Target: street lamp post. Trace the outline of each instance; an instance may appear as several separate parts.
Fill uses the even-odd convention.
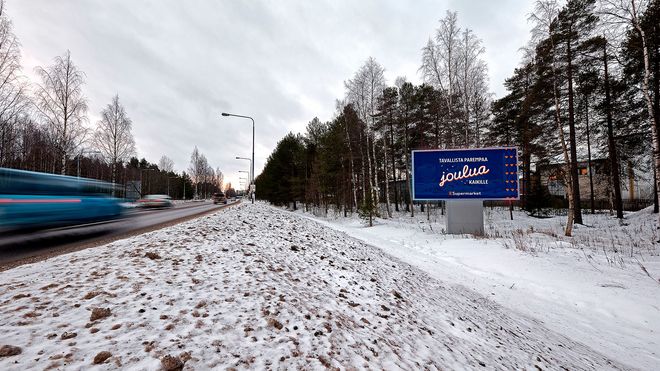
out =
[[[239,180],[244,179],[248,179],[249,181],[250,177],[250,173],[249,171],[239,170],[239,173],[247,173],[248,178],[239,178]]]
[[[246,160],[250,162],[250,172],[252,169],[252,160],[249,158],[236,156],[236,159],[239,160]],[[252,173],[248,173],[250,178],[251,179],[252,179],[251,174]]]
[[[229,117],[227,116],[251,119],[253,128],[252,133],[252,150],[251,169],[250,171],[251,177],[250,181],[252,190],[251,191],[251,195],[252,203],[254,203],[254,166],[254,154],[255,132],[255,123],[253,118],[248,116],[239,115],[222,112],[222,116]]]

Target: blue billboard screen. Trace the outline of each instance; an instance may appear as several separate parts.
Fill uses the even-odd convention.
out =
[[[516,148],[511,147],[497,148],[446,150],[418,150],[412,151],[412,187],[414,200],[472,199],[487,199],[494,200],[519,198],[518,187],[518,175],[517,152]]]

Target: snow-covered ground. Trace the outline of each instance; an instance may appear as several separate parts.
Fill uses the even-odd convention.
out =
[[[576,226],[573,239],[562,237],[565,217],[542,219],[530,217],[521,212],[515,212],[513,221],[509,220],[509,211],[485,209],[485,224],[488,238],[444,235],[445,220],[438,210],[433,210],[428,221],[426,213],[419,213],[413,218],[402,212],[387,220],[377,219],[374,227],[367,227],[357,216],[346,218],[331,214],[304,215],[370,244],[424,271],[431,276],[444,282],[458,284],[474,290],[507,308],[539,321],[548,328],[589,346],[616,360],[643,369],[660,369],[660,249],[656,218],[649,209],[627,214],[623,224],[606,214],[584,214],[585,226]]]
[[[433,278],[439,276],[417,268],[370,245],[301,216],[260,204],[243,204],[172,227],[9,270],[0,273],[0,354],[21,353],[0,357],[0,370],[51,369],[153,369],[182,367],[186,369],[323,369],[328,367],[344,369],[508,369],[618,369],[630,367],[547,328],[537,320],[517,313],[470,289]],[[637,351],[631,348],[629,363]],[[465,240],[472,244],[486,241]]]

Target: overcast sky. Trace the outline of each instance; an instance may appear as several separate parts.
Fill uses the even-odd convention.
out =
[[[131,118],[139,156],[156,163],[163,154],[172,158],[178,171],[187,170],[192,149],[196,145],[214,167],[219,167],[236,187],[240,170],[247,170],[249,162],[235,160],[236,156],[251,157],[251,124],[249,120],[219,117],[222,111],[251,116],[256,120],[255,168],[257,175],[279,139],[289,131],[303,132],[307,123],[316,116],[325,121],[332,119],[335,99],[344,96],[344,84],[370,55],[386,69],[387,82],[392,85],[396,76],[405,76],[414,83],[420,83],[418,71],[422,48],[447,10],[458,11],[460,27],[473,29],[484,42],[492,90],[497,97],[505,93],[501,83],[510,75],[520,59],[518,49],[530,38],[527,17],[533,2],[520,0],[478,0],[306,1],[124,0],[103,1],[85,0],[7,0],[7,10],[22,45],[24,71],[32,80],[34,67],[52,65],[53,58],[69,49],[74,61],[87,77],[84,90],[89,102],[89,126],[95,126],[102,108],[118,93]]]

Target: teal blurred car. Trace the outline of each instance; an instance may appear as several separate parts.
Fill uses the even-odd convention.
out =
[[[0,230],[27,229],[37,229],[66,226],[111,220],[121,217],[124,212],[120,199],[111,197],[112,184],[96,180],[59,175],[4,168],[0,168]]]

